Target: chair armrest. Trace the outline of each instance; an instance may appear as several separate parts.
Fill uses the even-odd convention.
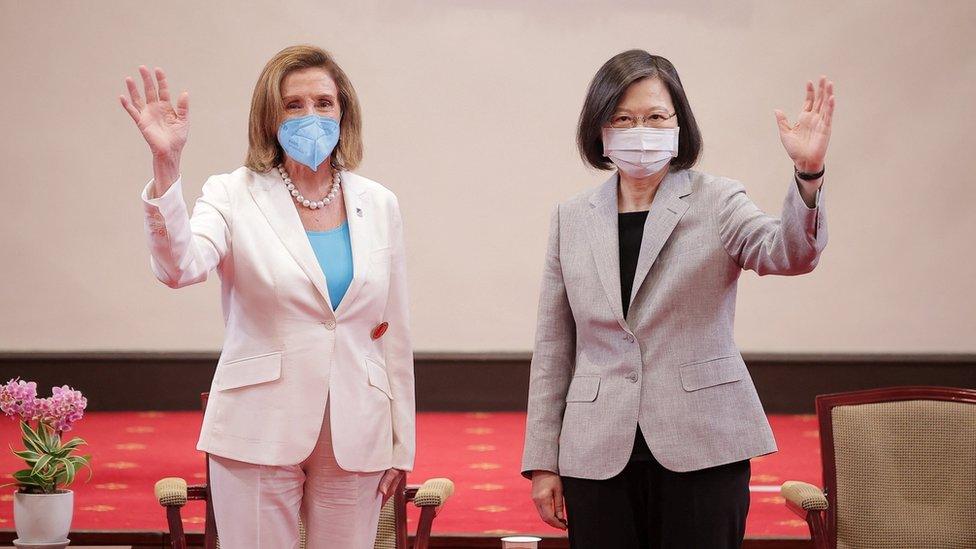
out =
[[[155,485],[155,495],[160,505],[167,507],[172,506],[181,507],[185,505],[188,499],[187,492],[187,484],[184,479],[175,477],[169,477],[159,480]]]
[[[450,479],[444,478],[432,478],[424,482],[417,491],[413,499],[414,505],[418,507],[441,507],[454,492],[454,484]]]
[[[798,481],[787,481],[781,487],[781,494],[787,502],[787,506],[802,518],[806,518],[808,513],[823,511],[828,508],[828,502],[822,490],[811,484]]]
[[[814,549],[829,549],[829,537],[827,533],[827,519],[828,501],[821,489],[808,483],[796,481],[787,481],[781,487],[781,494],[786,501],[787,507],[801,518],[808,524]]]

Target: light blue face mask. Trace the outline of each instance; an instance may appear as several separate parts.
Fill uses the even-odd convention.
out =
[[[340,127],[338,122],[334,119],[313,114],[297,118],[288,119],[281,124],[277,135],[279,143],[289,157],[315,171],[322,162],[331,155],[339,139]]]

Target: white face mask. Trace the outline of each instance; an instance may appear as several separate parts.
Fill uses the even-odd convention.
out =
[[[617,167],[620,171],[631,177],[644,178],[658,172],[678,154],[678,142],[679,128],[659,129],[640,127],[623,129],[615,128],[603,128],[602,133],[604,153]]]

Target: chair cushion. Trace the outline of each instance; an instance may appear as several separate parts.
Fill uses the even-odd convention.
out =
[[[913,400],[833,407],[832,420],[837,478],[836,508],[838,549],[933,547],[947,549],[976,547],[976,506],[973,499],[976,482],[976,405],[959,402]]]

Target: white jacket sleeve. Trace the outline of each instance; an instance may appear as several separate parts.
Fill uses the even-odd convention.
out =
[[[394,205],[392,233],[391,237],[392,253],[389,295],[386,311],[386,320],[390,325],[386,334],[385,357],[393,398],[393,454],[392,467],[409,472],[413,469],[415,456],[415,390],[413,349],[411,340],[404,237],[402,219],[398,205]]]
[[[159,198],[148,198],[154,181],[149,182],[142,194],[146,230],[151,258],[150,263],[152,271],[159,280],[171,288],[178,288],[206,280],[210,271],[216,268],[226,255],[230,247],[229,200],[223,176],[215,176],[208,179],[203,188],[203,196],[198,199],[190,218],[183,197],[180,178]]]

